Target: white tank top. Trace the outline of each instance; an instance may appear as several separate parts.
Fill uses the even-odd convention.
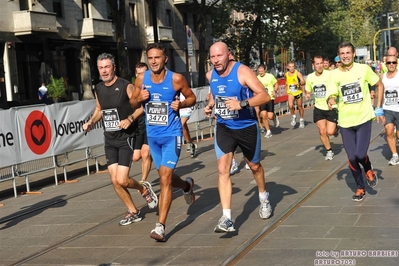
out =
[[[385,91],[384,89],[384,94],[383,109],[385,110],[389,110],[397,112],[399,112],[399,72],[397,72],[393,78],[387,78],[387,73],[384,73],[383,76],[382,81],[384,85]]]

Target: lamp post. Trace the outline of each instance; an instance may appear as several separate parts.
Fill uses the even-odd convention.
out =
[[[393,28],[382,29],[378,30],[374,35],[373,40],[373,48],[374,62],[376,62],[376,38],[379,33],[385,31],[389,31],[391,29],[395,30],[399,29],[399,27],[391,27]]]
[[[388,33],[387,31],[388,35],[388,48],[391,47],[391,41],[390,26],[390,22],[392,18],[393,21],[393,17],[390,16],[393,15],[397,14],[397,12],[388,12],[387,15],[387,19]]]

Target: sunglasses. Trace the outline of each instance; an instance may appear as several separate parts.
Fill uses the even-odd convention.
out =
[[[386,65],[392,64],[396,65],[397,63],[397,61],[389,61],[385,63],[388,64]]]

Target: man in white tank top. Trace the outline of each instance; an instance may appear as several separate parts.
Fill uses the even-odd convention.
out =
[[[388,71],[381,75],[381,79],[384,85],[384,96],[383,105],[384,113],[386,120],[385,128],[386,132],[386,137],[387,143],[392,153],[392,157],[389,162],[389,165],[395,165],[399,164],[399,160],[394,133],[395,125],[397,130],[399,127],[399,76],[397,67],[398,63],[396,55],[388,55],[386,60],[386,64]]]

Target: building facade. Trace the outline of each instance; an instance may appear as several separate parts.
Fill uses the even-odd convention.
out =
[[[84,86],[92,86],[99,81],[96,65],[96,57],[105,51],[116,55],[115,29],[108,4],[106,0],[3,0],[0,12],[0,103],[16,101],[29,104],[37,101],[37,91],[42,82],[47,83],[51,75],[57,78],[64,77],[65,88],[69,88],[75,97],[82,98]],[[198,20],[197,15],[193,13],[192,3],[184,0],[125,0],[120,2],[126,10],[125,31],[125,48],[128,52],[128,64],[129,72],[133,77],[135,64],[141,61],[145,61],[145,46],[155,40],[165,43],[168,50],[169,61],[167,67],[173,71],[181,73],[186,76],[189,82],[192,76],[196,86],[195,78],[197,73],[192,71],[188,62],[191,57],[197,64],[198,44],[196,24]],[[187,47],[187,26],[191,28],[193,54],[189,54]],[[208,34],[206,47],[210,47],[212,40],[210,33],[212,27],[208,27],[206,34]]]

